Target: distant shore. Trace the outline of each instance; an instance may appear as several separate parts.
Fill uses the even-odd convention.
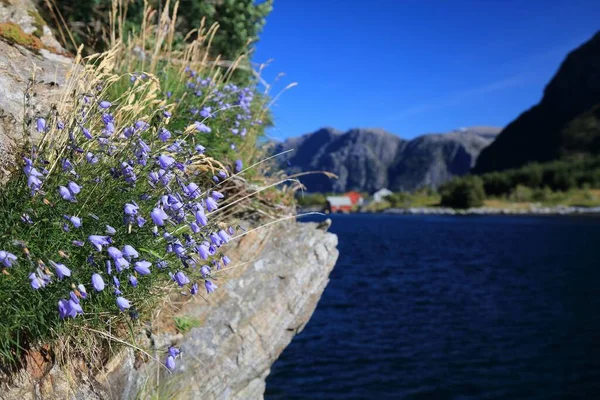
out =
[[[525,208],[504,208],[482,207],[463,209],[456,209],[441,207],[422,207],[400,208],[390,208],[379,211],[364,211],[360,210],[354,213],[378,214],[385,213],[389,214],[412,215],[600,215],[600,207],[588,207],[566,206],[557,205],[559,206],[532,206]],[[325,212],[322,207],[304,207],[299,210],[302,212]]]
[[[510,208],[500,208],[482,207],[466,209],[465,210],[439,207],[432,207],[410,208],[405,209],[391,208],[383,211],[383,213],[417,215],[600,215],[600,207],[586,207],[564,206],[555,206],[553,207],[546,207]]]

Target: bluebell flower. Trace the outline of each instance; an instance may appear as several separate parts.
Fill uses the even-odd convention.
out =
[[[222,243],[223,245],[223,240],[220,238],[218,234],[213,232],[213,233],[210,234],[209,237],[213,245],[217,246],[221,246]]]
[[[124,207],[124,212],[125,214],[130,216],[137,215],[139,208],[140,207],[135,204],[130,203],[126,203]]]
[[[17,257],[13,254],[9,252],[2,250],[0,250],[0,263],[1,263],[6,267],[12,267],[13,262],[17,261]]]
[[[89,130],[85,127],[81,126],[81,129],[84,136],[85,137],[88,139],[92,139],[93,137]]]
[[[76,228],[80,228],[82,225],[81,219],[78,217],[74,216],[70,216],[64,215],[63,217],[71,222],[72,225]]]
[[[93,153],[89,152],[87,152],[86,157],[87,162],[91,164],[95,164],[98,163],[99,160],[98,159]]]
[[[169,355],[170,356],[167,356],[165,364],[168,370],[169,369],[170,371],[174,370],[175,366],[175,361],[173,356]]]
[[[146,222],[146,219],[138,215],[136,218],[136,221],[139,228],[140,226],[140,228],[144,226]]]
[[[204,146],[200,145],[196,145],[195,148],[196,152],[199,154],[204,154],[206,149]]]
[[[200,116],[204,118],[207,118],[211,116],[211,114],[212,108],[210,107],[205,106],[200,112]]]
[[[115,247],[109,247],[107,250],[108,255],[114,260],[119,259],[117,258],[122,258],[123,256],[122,252],[117,248]]]
[[[210,274],[210,267],[207,265],[203,265],[200,270],[200,271],[204,278]]]
[[[170,346],[168,350],[170,356],[171,355],[172,357],[176,357],[182,352],[179,349],[173,346]]]
[[[150,126],[147,122],[139,120],[134,125],[135,129],[138,130],[144,131],[148,129]]]
[[[190,289],[190,294],[195,295],[198,293],[198,288],[199,290],[198,283],[194,283]]]
[[[103,101],[99,102],[99,107],[102,109],[108,109],[112,104],[110,102],[106,101]]]
[[[29,275],[30,283],[31,287],[36,290],[46,286],[46,284],[50,282],[50,277],[42,272],[41,272],[39,268],[38,267],[37,276],[36,273],[32,273]]]
[[[228,256],[224,255],[222,258],[222,261],[225,266],[229,265],[231,261],[230,260]]]
[[[182,271],[178,271],[178,272],[174,274],[173,279],[180,287],[182,287],[190,282],[188,278]]]
[[[86,299],[87,297],[87,292],[85,286],[83,284],[79,284],[77,287],[80,294],[83,299]]]
[[[37,129],[38,133],[42,133],[46,131],[46,120],[43,118],[38,118],[37,121]]]
[[[160,140],[164,142],[168,141],[171,137],[171,132],[165,128],[163,127],[162,126],[159,130],[158,136]]]
[[[68,316],[74,318],[79,314],[83,314],[83,310],[80,304],[78,299],[72,295],[68,302],[67,311],[68,309]]]
[[[221,177],[223,179],[227,178],[227,173],[224,171],[222,170],[218,172],[219,177]]]
[[[71,162],[70,160],[65,158],[65,159],[62,160],[62,165],[63,171],[69,171],[74,169],[74,167]]]
[[[212,281],[206,280],[205,283],[205,287],[207,291],[208,295],[209,294],[215,291],[218,287],[218,286],[211,282]]]
[[[102,278],[98,273],[94,273],[92,276],[91,280],[93,288],[97,291],[101,291],[105,288],[105,284]]]
[[[80,240],[73,240],[72,243],[74,246],[80,247],[84,246],[84,242]]]
[[[69,181],[68,185],[67,185],[70,192],[74,195],[80,193],[81,189],[81,187],[76,183],[72,181]]]
[[[60,319],[64,319],[68,314],[69,313],[68,309],[69,309],[68,305],[68,301],[63,299],[60,299],[58,302],[58,307],[59,317]]]
[[[65,277],[67,277],[71,276],[71,270],[63,264],[57,263],[53,262],[55,261],[50,261],[50,263],[55,269],[59,280],[61,280]]]
[[[177,243],[173,245],[173,251],[178,255],[176,256],[182,257],[184,256],[186,252],[185,247],[184,247],[179,243]]]
[[[113,280],[113,285],[117,288],[121,287],[120,286],[120,282],[118,278],[116,276],[112,276]]]
[[[137,278],[133,275],[129,275],[128,280],[131,286],[136,287],[138,286],[138,282]]]
[[[31,174],[28,178],[28,182],[27,184],[31,191],[32,195],[39,190],[42,184],[42,181],[37,177]]]
[[[114,235],[116,233],[116,229],[109,225],[106,225],[106,233],[109,235]]]
[[[102,249],[102,246],[106,245],[110,245],[112,241],[109,236],[91,235],[87,238],[93,246],[99,251],[103,250]]]
[[[198,233],[202,230],[201,229],[196,222],[191,222],[189,225],[193,233]]]
[[[164,221],[170,218],[169,217],[161,208],[156,207],[153,210],[150,214],[151,217],[154,223],[158,226],[164,226]]]
[[[158,163],[162,169],[167,169],[175,163],[175,161],[172,157],[165,155],[160,155],[158,158]]]
[[[152,182],[154,184],[158,183],[159,179],[159,175],[158,172],[154,171],[150,171],[152,172],[149,172],[148,177],[151,183]]]
[[[235,172],[238,173],[243,170],[243,164],[242,160],[239,159],[235,161]]]
[[[139,261],[134,264],[134,270],[140,274],[143,275],[147,275],[151,273],[150,269],[151,263],[143,260],[144,261]]]
[[[230,237],[224,230],[219,230],[217,234],[218,234],[219,238],[225,243],[228,243],[231,238]]]
[[[64,129],[65,125],[64,122],[59,120],[58,122],[57,120],[57,129],[61,130]]]
[[[114,259],[115,266],[118,272],[120,272],[124,269],[129,267],[129,263],[125,258],[121,257],[120,258]]]
[[[115,131],[115,127],[113,122],[112,121],[108,121],[110,122],[105,123],[105,127],[102,131],[103,135],[106,137],[111,136]]]
[[[125,245],[122,250],[122,253],[124,257],[130,259],[139,257],[139,253],[135,250],[135,248],[130,245]]]
[[[130,138],[135,132],[135,131],[134,127],[127,127],[123,129],[123,134],[126,138]]]
[[[183,191],[189,198],[194,199],[198,198],[200,195],[200,189],[196,183],[192,182],[187,185],[188,186],[183,186]]]
[[[215,201],[217,201],[225,197],[224,196],[222,193],[221,193],[217,191],[212,191],[211,196]]]
[[[211,212],[217,209],[218,207],[218,206],[215,200],[211,197],[207,197],[205,200],[205,204],[208,211]]]
[[[64,186],[59,186],[58,190],[59,192],[59,194],[64,200],[72,202],[75,202],[76,200],[75,196],[69,190],[69,189]]]
[[[108,276],[112,274],[112,263],[110,259],[106,259],[108,260],[105,260],[105,265]]]
[[[198,253],[202,259],[207,260],[209,257],[209,250],[207,245],[203,244],[202,244],[197,247],[197,249]]]
[[[130,308],[130,302],[126,298],[119,296],[118,298],[117,296],[116,303],[117,305],[120,310],[123,311],[126,309]]]
[[[206,125],[205,124],[198,121],[195,122],[195,127],[197,131],[204,133],[209,133],[211,132],[211,128],[210,128]]]

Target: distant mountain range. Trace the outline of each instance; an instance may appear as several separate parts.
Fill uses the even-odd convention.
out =
[[[544,162],[575,154],[600,154],[600,31],[588,41],[568,54],[555,75],[545,88],[542,101],[522,114],[505,128],[494,142],[481,153],[473,172],[482,173],[519,167],[533,161]]]
[[[352,129],[344,133],[333,128],[322,128],[315,132],[281,142],[275,146],[276,153],[294,148],[294,151],[280,157],[281,165],[289,174],[308,171],[328,171],[338,175],[339,179],[331,179],[321,174],[311,174],[299,178],[310,192],[342,192],[353,190],[372,192],[385,187],[394,190],[413,190],[423,186],[436,187],[454,177],[466,174],[473,167],[480,152],[493,141],[501,129],[492,127],[472,127],[439,134],[426,134],[410,140],[406,140],[380,129]]]

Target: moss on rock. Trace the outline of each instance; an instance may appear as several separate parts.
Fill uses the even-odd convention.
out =
[[[15,44],[23,46],[36,52],[45,47],[39,38],[31,34],[28,34],[23,31],[20,26],[12,22],[4,22],[0,24],[0,40],[4,40],[10,44]]]

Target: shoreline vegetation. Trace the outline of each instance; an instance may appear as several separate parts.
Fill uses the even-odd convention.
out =
[[[564,192],[545,191],[543,200],[528,192],[527,188],[520,188],[509,196],[488,198],[482,201],[480,205],[466,208],[452,207],[444,205],[440,194],[430,189],[421,190],[413,193],[403,192],[395,193],[378,202],[369,202],[367,194],[362,194],[366,200],[366,205],[354,207],[349,213],[385,213],[405,215],[600,215],[600,189],[574,189]],[[310,193],[298,198],[298,204],[302,212],[313,211],[327,212],[326,194]]]

